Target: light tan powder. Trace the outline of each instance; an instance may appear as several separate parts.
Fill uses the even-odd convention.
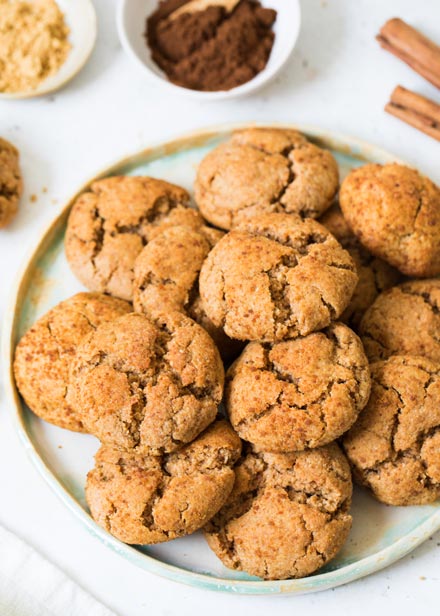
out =
[[[0,0],[0,92],[21,92],[35,89],[45,78],[57,72],[66,59],[70,49],[70,45],[67,39],[69,30],[65,23],[63,14],[54,0],[36,0],[32,1],[10,0]]]

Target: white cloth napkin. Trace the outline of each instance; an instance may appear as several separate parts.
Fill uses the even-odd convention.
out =
[[[0,526],[0,616],[116,616],[114,612],[109,610],[89,595],[55,566],[43,558],[33,549],[12,533]]]

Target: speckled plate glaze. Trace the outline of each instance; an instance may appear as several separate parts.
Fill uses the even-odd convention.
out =
[[[157,546],[126,546],[95,524],[88,514],[84,496],[84,485],[87,472],[93,465],[93,457],[99,443],[93,436],[71,433],[42,422],[29,411],[18,396],[11,371],[11,360],[17,340],[33,322],[55,304],[82,289],[70,271],[64,255],[63,240],[67,217],[75,195],[41,237],[20,274],[6,316],[3,331],[3,365],[6,372],[5,384],[8,390],[11,413],[22,442],[32,462],[66,506],[89,532],[129,561],[146,570],[176,581],[202,588],[245,594],[307,593],[326,589],[344,584],[386,567],[409,552],[440,528],[440,503],[421,507],[393,508],[379,504],[363,490],[355,489],[353,508],[353,528],[347,543],[337,558],[313,576],[298,580],[264,581],[225,568],[208,548],[201,533]],[[227,137],[236,125],[195,133],[165,144],[150,148],[116,163],[92,179],[115,174],[143,174],[165,179],[191,189],[197,164],[208,151]],[[297,127],[319,144],[331,149],[338,160],[342,176],[351,168],[369,161],[385,163],[397,158],[371,145],[306,126]],[[82,192],[89,183],[77,191]]]

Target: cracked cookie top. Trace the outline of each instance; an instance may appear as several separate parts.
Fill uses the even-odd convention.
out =
[[[240,455],[241,441],[224,420],[215,422],[193,442],[174,453],[157,456],[142,456],[102,446],[95,456],[95,468],[87,476],[86,497],[92,516],[98,524],[122,541],[131,544],[151,544],[170,540],[194,532],[203,526],[224,504],[232,489],[235,477],[232,467]]]
[[[416,355],[440,362],[440,280],[429,280],[409,281],[393,288],[381,294],[365,314],[360,327],[360,333],[367,355],[371,361],[386,359],[393,355]]]
[[[388,164],[383,166],[376,164],[369,164],[352,171],[342,183],[340,193],[340,204],[345,218],[356,236],[371,253],[382,258],[408,276],[427,277],[440,274],[440,190],[435,184],[415,170],[398,164]]]
[[[96,436],[104,443],[123,450],[133,450],[137,453],[157,454],[172,451],[191,441],[215,419],[223,391],[224,371],[219,354],[212,340],[203,328],[181,313],[174,312],[150,317],[135,312],[122,317],[108,325],[103,325],[84,340],[78,349],[70,371],[69,400],[82,420],[87,431]]]
[[[228,361],[237,356],[243,346],[240,342],[231,340],[220,327],[216,327],[206,315],[201,304],[198,286],[199,273],[205,258],[217,241],[223,236],[222,232],[205,226],[197,229],[186,226],[177,226],[165,230],[146,245],[135,261],[133,291],[133,300],[135,311],[152,314],[174,310],[187,314],[207,330],[217,345],[223,360]]]
[[[97,293],[78,293],[54,307],[34,324],[21,339],[16,348],[14,364],[14,373],[17,386],[28,407],[41,418],[60,427],[76,431],[84,431],[84,427],[78,415],[66,400],[68,385],[68,376],[69,368],[81,339],[103,323],[110,322],[122,315],[130,312],[132,308],[128,302]]]
[[[432,502],[440,497],[440,364],[421,357],[405,356],[394,356],[385,361],[380,361],[371,365],[372,388],[369,402],[356,423],[343,439],[344,449],[352,465],[355,479],[370,489],[379,501],[392,505],[418,505]]]
[[[205,535],[209,545],[227,567],[238,570],[266,579],[282,579],[303,577],[312,573],[334,558],[344,543],[351,527],[351,517],[349,513],[352,491],[351,473],[346,458],[336,444],[332,443],[322,448],[288,454],[255,452],[250,448],[236,467],[236,480],[230,496],[223,507],[205,527]]]
[[[240,224],[221,239],[209,254],[202,267],[199,283],[200,292],[204,309],[215,325],[223,328],[230,337],[245,340],[278,341],[303,335],[327,326],[332,320],[336,320],[347,306],[358,280],[354,264],[350,256],[324,227],[314,220],[287,214],[272,213],[249,217],[242,217]]]
[[[264,451],[288,452],[321,446],[335,440],[350,428],[367,402],[370,390],[369,366],[360,339],[343,323],[334,323],[324,330],[307,336],[274,344],[255,342],[250,343],[228,371],[226,391],[226,406],[232,426],[242,438]]]
[[[334,204],[319,220],[335,237],[351,256],[355,264],[359,280],[349,304],[339,319],[356,330],[365,312],[371,305],[379,294],[385,290],[399,283],[402,277],[399,271],[383,260],[374,256],[363,246],[352,232],[347,223],[338,204]]]
[[[104,292],[130,301],[132,297],[133,267],[136,258],[148,241],[164,228],[177,224],[186,224],[197,227],[204,224],[202,217],[195,211],[189,208],[189,195],[184,189],[164,181],[146,177],[117,176],[107,178],[94,182],[89,189],[78,197],[71,210],[67,226],[65,241],[66,256],[73,272],[86,287],[93,291]]]
[[[19,201],[22,191],[22,180],[19,165],[19,154],[17,149],[10,143],[0,137],[0,228],[7,226],[17,211]]]
[[[204,217],[218,227],[229,229],[235,225],[236,214],[244,210],[251,214],[266,212],[283,212],[300,214],[304,217],[318,217],[328,208],[338,188],[339,177],[337,164],[331,153],[312,144],[301,134],[295,130],[267,129],[246,129],[234,133],[230,139],[213,150],[203,159],[198,169],[195,185],[195,199]]]

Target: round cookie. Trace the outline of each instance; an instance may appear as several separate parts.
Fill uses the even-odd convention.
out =
[[[322,446],[336,439],[353,425],[362,409],[367,403],[370,390],[369,366],[360,339],[343,323],[334,323],[326,329],[304,337],[273,344],[256,342],[251,342],[227,372],[226,407],[232,425],[241,438],[252,443],[261,450],[276,452],[289,452]]]
[[[360,333],[367,355],[371,361],[386,359],[393,355],[411,355],[422,356],[432,360],[440,362],[440,280],[430,280],[409,281],[386,291],[379,296],[363,317],[360,328]]]
[[[18,207],[18,203],[22,193],[22,180],[19,165],[19,154],[17,149],[10,143],[0,137],[0,228],[7,226],[15,215]]]
[[[232,493],[224,506],[205,528],[205,534],[208,544],[227,567],[238,570],[266,579],[282,579],[303,577],[312,573],[334,558],[344,544],[350,530],[352,518],[349,512],[352,493],[351,469],[337,444],[333,443],[322,448],[288,454],[260,453],[251,449],[243,458],[236,468],[236,479]]]
[[[204,217],[219,228],[228,229],[234,226],[237,213],[244,210],[251,214],[266,212],[280,212],[300,214],[305,217],[318,217],[329,207],[338,187],[339,177],[337,164],[331,153],[312,144],[301,134],[294,130],[256,128],[235,132],[230,139],[213,150],[203,159],[199,166],[194,188],[196,201]]]
[[[151,544],[167,541],[194,532],[203,526],[224,504],[232,489],[235,477],[232,467],[240,455],[241,441],[225,421],[217,421],[195,440],[175,453],[158,456],[142,456],[102,446],[95,457],[95,468],[87,474],[86,497],[92,516],[97,523],[123,542],[131,544]]]
[[[372,388],[370,399],[356,424],[344,437],[343,444],[347,455],[352,465],[355,479],[370,489],[379,501],[392,505],[419,505],[432,502],[440,497],[440,364],[421,357],[405,356],[394,356],[385,361],[380,361],[371,365]]]
[[[383,166],[376,164],[369,164],[352,171],[342,183],[339,198],[343,214],[354,234],[371,253],[382,258],[408,276],[421,277],[428,277],[440,274],[440,190],[435,184],[415,170],[398,164],[388,164]]]
[[[379,293],[399,283],[403,275],[383,260],[372,255],[355,237],[344,218],[339,206],[335,203],[319,220],[335,237],[351,256],[355,264],[359,280],[349,304],[339,319],[356,330],[365,312],[371,305]]]
[[[66,231],[65,242],[66,255],[73,272],[86,287],[93,291],[103,292],[131,301],[134,262],[144,245],[163,228],[177,224],[187,224],[191,226],[203,226],[203,219],[197,212],[189,208],[189,195],[184,189],[161,180],[145,177],[118,176],[107,178],[94,182],[89,189],[78,197],[71,210]]]
[[[21,339],[16,348],[13,368],[17,387],[29,408],[41,418],[60,427],[76,431],[86,431],[78,415],[70,405],[67,398],[69,367],[76,353],[77,347],[82,338],[104,323],[110,322],[120,316],[130,312],[132,308],[128,302],[97,293],[79,293],[58,304],[36,322]]]
[[[159,314],[154,319],[138,313],[126,315],[107,325],[103,325],[85,339],[79,347],[70,372],[69,400],[82,420],[86,429],[103,443],[122,450],[132,450],[138,454],[159,454],[172,451],[191,441],[215,419],[223,391],[224,371],[218,351],[208,333],[192,320],[178,312]]]
[[[242,217],[239,225],[221,239],[209,254],[204,263],[200,274],[199,285],[203,306],[208,316],[217,327],[222,327],[230,337],[245,340],[277,341],[304,335],[327,326],[331,320],[336,320],[347,306],[358,280],[354,264],[350,256],[324,227],[314,220],[286,214],[273,213],[250,217]]]
[[[133,301],[135,310],[148,315],[175,310],[187,314],[206,329],[217,345],[223,360],[229,361],[238,355],[242,348],[242,343],[230,339],[221,328],[215,327],[203,310],[198,289],[198,278],[204,260],[215,243],[223,236],[222,232],[205,226],[198,229],[182,226],[177,226],[166,229],[146,245],[135,261],[133,289]]]
[[[209,235],[204,234],[204,228],[194,229],[183,226],[175,226],[164,231],[148,243],[136,259],[134,271],[133,296],[133,302],[135,310],[147,314],[176,310],[184,312],[198,294],[197,285],[199,273],[203,262],[215,243],[224,235],[219,231],[205,227]]]

